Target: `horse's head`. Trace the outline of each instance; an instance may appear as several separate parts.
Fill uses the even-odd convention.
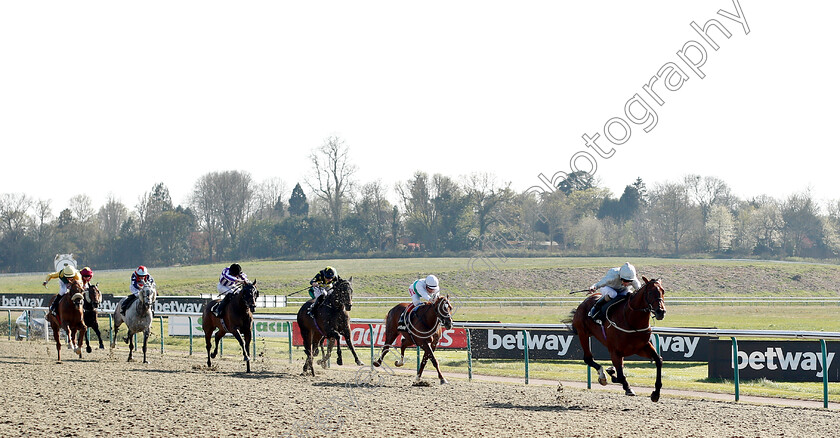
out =
[[[346,311],[350,311],[352,307],[352,296],[353,292],[352,287],[352,276],[348,281],[338,277],[333,287],[333,291],[331,295],[333,296],[336,303],[343,307]]]
[[[96,284],[90,284],[85,292],[84,297],[86,302],[89,303],[92,309],[97,309],[101,302],[101,293],[98,288],[98,283]]]
[[[444,328],[448,330],[452,328],[452,316],[451,316],[453,308],[449,300],[449,296],[448,295],[444,296],[439,296],[432,302],[435,307],[437,315],[439,321],[443,324]]]
[[[151,283],[147,283],[143,285],[139,295],[139,300],[143,309],[143,313],[149,309],[153,305],[156,300],[156,289]]]
[[[80,281],[75,279],[71,279],[68,284],[68,292],[70,296],[71,301],[77,306],[81,306],[83,304],[85,291],[83,286]]]
[[[249,308],[252,313],[255,311],[256,305],[256,300],[259,296],[259,292],[256,286],[257,282],[255,278],[251,283],[244,282],[242,288],[239,293],[245,305]]]
[[[645,303],[649,312],[652,313],[657,320],[661,320],[665,317],[666,310],[664,302],[664,298],[665,292],[661,285],[660,279],[653,279],[649,280],[643,276],[642,278],[645,283],[639,292],[643,294]]]

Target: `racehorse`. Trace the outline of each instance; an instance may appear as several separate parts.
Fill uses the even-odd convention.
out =
[[[96,334],[99,340],[99,349],[104,349],[102,338],[97,318],[98,314],[98,308],[101,302],[101,294],[98,288],[98,284],[89,285],[84,294],[84,302],[83,306],[84,312],[84,322],[86,326],[92,328]],[[88,337],[86,335],[85,340],[87,354],[93,352],[90,346]]]
[[[68,334],[68,347],[78,354],[80,359],[82,355],[81,345],[86,329],[83,318],[83,287],[80,281],[75,279],[71,279],[67,286],[68,291],[65,295],[58,297],[59,301],[56,317],[49,312],[47,314],[47,319],[51,324],[53,335],[56,345],[58,356],[58,362],[61,362],[61,345],[59,331],[60,327]],[[50,304],[57,298],[53,297],[50,302]]]
[[[379,367],[390,349],[394,344],[398,336],[402,335],[400,359],[395,362],[395,366],[400,367],[404,365],[405,348],[414,345],[419,346],[424,352],[416,377],[415,384],[419,384],[426,363],[429,358],[436,369],[441,384],[447,383],[440,370],[439,365],[434,353],[442,333],[441,324],[448,330],[452,328],[452,307],[447,296],[439,296],[430,303],[416,307],[406,318],[406,330],[398,330],[398,323],[400,316],[406,309],[409,303],[401,303],[392,308],[387,315],[385,341],[380,357],[372,365]]]
[[[205,336],[207,355],[207,366],[211,367],[211,358],[216,358],[220,339],[228,332],[232,333],[240,345],[246,365],[246,371],[250,373],[250,358],[249,353],[252,336],[252,327],[253,315],[256,305],[255,299],[260,295],[256,285],[256,278],[252,283],[244,282],[240,290],[233,292],[223,311],[221,317],[216,317],[212,311],[213,305],[222,299],[211,300],[203,307],[202,326]],[[211,355],[211,337],[215,329],[218,329],[215,336],[215,348]]]
[[[153,317],[153,312],[152,308],[157,296],[155,288],[148,283],[143,285],[136,300],[126,309],[125,316],[120,312],[123,302],[128,298],[126,297],[119,302],[114,311],[114,324],[113,333],[117,333],[121,324],[125,322],[128,332],[125,338],[123,338],[124,342],[129,344],[129,351],[128,362],[133,362],[133,352],[135,349],[134,339],[133,335],[140,332],[144,333],[142,352],[143,350],[143,363],[148,363],[146,354],[147,350],[147,341],[150,334],[150,328]],[[111,341],[110,348],[115,348],[115,336]]]
[[[332,292],[326,296],[323,302],[316,310],[314,319],[308,315],[309,308],[314,304],[314,300],[309,300],[302,305],[297,314],[297,322],[300,329],[307,358],[303,368],[303,374],[310,372],[313,377],[315,375],[312,360],[314,354],[324,338],[329,339],[327,352],[318,362],[323,368],[327,368],[333,345],[337,345],[337,364],[342,366],[343,362],[340,346],[340,336],[344,336],[347,345],[354,357],[356,365],[361,366],[365,365],[359,359],[352,343],[349,312],[352,306],[352,277],[348,280],[337,278],[333,285]]]
[[[651,331],[650,318],[652,314],[658,321],[665,317],[664,292],[659,279],[649,280],[642,276],[644,284],[639,290],[631,294],[625,299],[610,306],[604,312],[605,318],[604,327],[598,324],[588,316],[588,312],[598,299],[599,294],[590,295],[572,313],[572,323],[574,331],[578,335],[584,354],[584,362],[598,371],[600,385],[608,385],[602,366],[594,361],[589,342],[589,337],[593,336],[609,350],[613,367],[607,370],[613,383],[621,383],[626,395],[635,396],[624,375],[624,358],[635,354],[653,360],[657,368],[655,388],[650,397],[652,401],[657,402],[660,396],[662,360],[650,340]]]

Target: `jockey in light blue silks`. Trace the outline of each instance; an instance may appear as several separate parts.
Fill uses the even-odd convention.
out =
[[[611,268],[601,280],[590,287],[590,293],[601,292],[601,297],[590,310],[588,316],[592,318],[596,323],[601,324],[603,318],[601,310],[604,304],[617,297],[623,297],[632,291],[637,290],[641,288],[641,284],[636,276],[636,268],[628,262],[620,267]]]

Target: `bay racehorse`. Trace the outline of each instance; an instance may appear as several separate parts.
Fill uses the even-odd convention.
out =
[[[252,334],[253,313],[256,307],[256,300],[259,296],[256,279],[252,282],[244,282],[239,290],[230,293],[230,297],[224,308],[220,317],[216,317],[212,310],[213,306],[222,299],[212,300],[205,304],[202,316],[202,327],[205,334],[205,339],[207,354],[207,366],[211,367],[211,358],[215,358],[217,354],[220,340],[227,333],[232,333],[240,345],[246,365],[246,372],[250,372],[250,358],[249,353]],[[219,329],[215,335],[215,348],[211,355],[211,338],[215,329]]]
[[[657,402],[660,396],[662,360],[650,340],[652,329],[650,325],[651,315],[660,321],[664,318],[666,311],[664,300],[665,293],[658,278],[649,280],[643,276],[644,285],[625,299],[610,306],[604,311],[605,319],[603,326],[596,323],[592,318],[588,317],[588,313],[599,297],[598,293],[588,296],[572,313],[573,317],[572,322],[573,328],[578,337],[584,353],[584,362],[598,371],[600,385],[607,385],[606,375],[601,365],[594,361],[588,339],[592,335],[608,349],[614,369],[607,369],[613,383],[621,383],[626,395],[636,395],[629,386],[624,373],[624,358],[635,354],[653,360],[657,368],[655,388],[650,397],[652,401]]]
[[[342,366],[343,362],[340,346],[340,336],[344,337],[349,348],[354,357],[356,365],[361,366],[365,365],[359,360],[352,342],[349,313],[352,307],[352,276],[348,281],[340,278],[335,279],[331,292],[325,297],[323,303],[316,309],[314,318],[308,315],[308,311],[315,299],[306,302],[302,305],[297,314],[297,320],[307,357],[303,369],[303,374],[309,373],[314,376],[314,371],[312,359],[323,339],[328,339],[327,353],[317,362],[324,368],[328,367],[333,345],[337,345],[337,364]]]
[[[60,300],[58,305],[57,316],[47,311],[47,319],[51,325],[54,339],[56,343],[58,358],[58,362],[61,362],[61,346],[59,329],[63,329],[68,334],[68,347],[78,354],[80,359],[82,356],[82,342],[86,329],[83,318],[83,308],[84,292],[83,287],[80,281],[72,278],[67,285],[67,293],[62,296],[52,298],[50,305],[56,299]]]
[[[419,384],[427,360],[431,360],[436,369],[441,384],[447,383],[440,370],[439,364],[434,354],[442,333],[442,326],[448,330],[452,328],[452,307],[447,296],[439,296],[431,302],[417,307],[406,317],[406,330],[398,330],[398,323],[401,315],[410,303],[401,303],[392,308],[385,318],[386,328],[384,345],[380,357],[372,364],[378,368],[391,347],[396,347],[395,342],[400,335],[402,335],[400,359],[395,362],[395,366],[400,367],[404,364],[404,357],[406,348],[413,345],[417,345],[423,350],[424,354],[417,372],[415,384]]]
[[[123,302],[128,298],[126,297],[119,302],[114,311],[114,323],[113,334],[117,333],[121,324],[125,323],[128,331],[126,337],[122,339],[129,344],[129,355],[127,361],[132,363],[133,359],[133,351],[135,350],[134,337],[135,333],[143,332],[144,336],[142,349],[143,353],[143,363],[148,363],[147,356],[147,343],[150,333],[150,329],[153,317],[153,306],[157,298],[156,289],[151,284],[146,283],[141,288],[137,299],[132,302],[126,310],[124,315],[120,312]],[[113,336],[110,347],[113,349],[115,346],[116,335]]]
[[[104,349],[103,342],[98,322],[98,308],[101,302],[101,294],[98,288],[98,284],[89,284],[84,294],[84,302],[83,306],[84,312],[84,322],[86,326],[93,329],[99,340],[99,349]],[[90,354],[92,350],[90,346],[88,337],[85,337],[86,351]]]

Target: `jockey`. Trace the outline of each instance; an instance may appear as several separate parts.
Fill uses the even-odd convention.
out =
[[[84,267],[80,272],[81,277],[83,286],[86,290],[90,285],[90,283],[92,279],[93,273],[93,272],[90,267]]]
[[[332,284],[338,277],[336,270],[330,266],[328,266],[316,274],[310,282],[310,287],[309,292],[311,297],[315,299],[315,301],[310,307],[307,313],[309,316],[314,318],[315,313],[318,307],[332,290]]]
[[[590,293],[600,292],[601,296],[589,312],[588,316],[592,318],[596,323],[601,324],[601,309],[604,304],[617,297],[625,297],[630,291],[630,286],[634,292],[642,287],[636,276],[636,268],[628,262],[620,267],[611,268],[603,278],[598,282],[592,285],[589,290]]]
[[[415,309],[422,304],[421,298],[430,303],[439,296],[440,288],[438,278],[434,275],[429,275],[424,279],[419,279],[413,282],[409,289],[412,302],[401,315],[398,325],[398,329],[401,327],[405,327],[406,316]]]
[[[155,288],[155,282],[149,273],[148,269],[145,266],[141,265],[132,273],[130,283],[130,290],[132,294],[127,296],[121,307],[121,313],[124,315],[129,306],[137,299],[140,291],[147,282],[153,288]]]
[[[247,277],[238,263],[233,263],[228,267],[224,268],[221,274],[217,288],[219,295],[223,296],[223,298],[218,305],[214,306],[213,312],[216,317],[220,317],[224,307],[228,300],[231,293],[234,293],[239,291],[243,283],[247,281]]]
[[[47,275],[46,279],[42,284],[45,288],[50,280],[57,278],[60,280],[60,289],[59,293],[53,301],[50,307],[50,311],[53,315],[57,316],[58,303],[67,292],[67,286],[72,278],[81,281],[82,277],[76,269],[68,263],[64,263],[64,268],[61,270]]]

